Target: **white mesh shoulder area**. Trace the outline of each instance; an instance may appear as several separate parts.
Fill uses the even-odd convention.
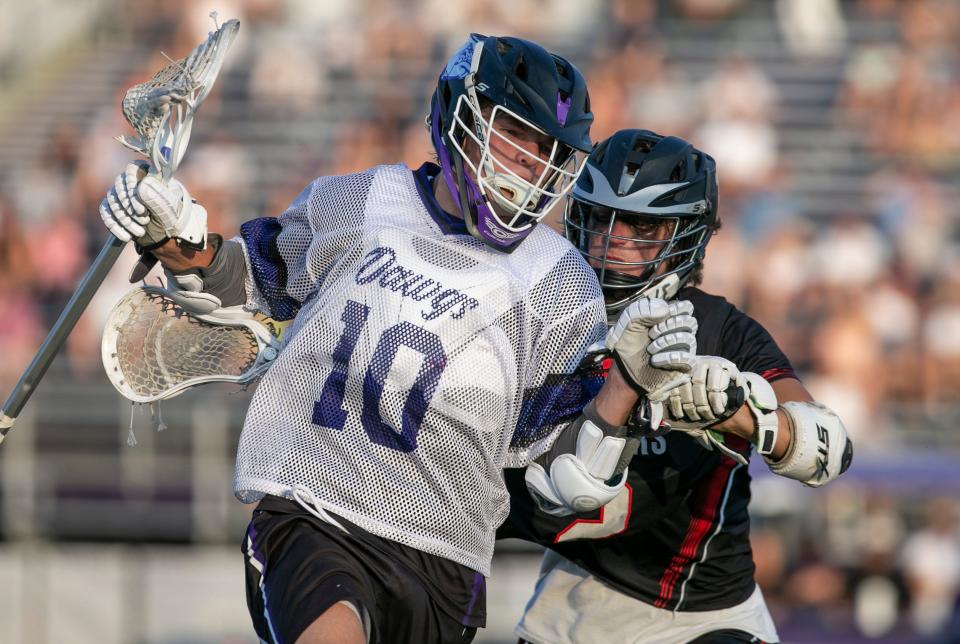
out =
[[[263,311],[278,319],[290,319],[302,303],[322,283],[331,269],[342,256],[359,242],[364,224],[365,207],[377,169],[339,176],[319,177],[310,183],[279,216],[252,220],[242,225],[240,238],[244,245],[248,270],[247,293],[248,307]]]
[[[595,382],[585,382],[576,370],[590,345],[603,340],[607,331],[605,310],[602,294],[594,272],[575,248],[565,238],[546,226],[540,226],[511,254],[510,263],[526,280],[525,306],[536,333],[531,339],[531,356],[524,380],[524,402],[521,416],[515,429],[506,461],[506,467],[523,467],[547,450],[558,435],[577,414],[593,395]]]
[[[301,275],[296,298],[303,297],[279,357],[262,379],[248,411],[238,451],[235,492],[242,501],[254,502],[266,494],[291,496],[294,486],[310,488],[320,505],[377,535],[444,557],[488,575],[496,527],[505,519],[509,504],[501,470],[547,440],[557,425],[546,412],[529,413],[529,389],[547,374],[575,364],[574,355],[593,340],[593,323],[602,321],[603,309],[596,283],[585,278],[576,253],[561,237],[533,234],[511,256],[492,251],[470,236],[445,232],[423,202],[411,170],[399,164],[371,170],[362,210],[339,213],[332,197],[314,202],[290,217],[311,230],[301,269],[290,269],[291,278]],[[341,221],[347,232],[318,233],[316,221]],[[523,447],[516,447],[519,426],[524,426]],[[562,284],[563,293],[547,292]]]

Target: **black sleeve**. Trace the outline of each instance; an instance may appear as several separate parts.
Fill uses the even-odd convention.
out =
[[[719,356],[734,362],[741,371],[757,373],[770,382],[783,378],[797,378],[790,361],[767,330],[758,322],[738,309],[721,297],[708,294],[693,288],[682,290],[678,297],[690,300],[694,306],[694,314],[700,324],[697,336],[698,354]]]
[[[504,480],[509,493],[511,506],[508,518],[497,530],[497,539],[510,538],[517,538],[547,546],[551,544],[555,535],[573,520],[577,516],[554,517],[541,512],[527,490],[525,479],[525,468],[511,468],[503,470]]]

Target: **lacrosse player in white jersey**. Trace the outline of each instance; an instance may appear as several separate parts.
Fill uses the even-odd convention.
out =
[[[496,529],[510,510],[501,470],[526,466],[529,491],[545,511],[559,515],[601,507],[623,489],[623,471],[637,444],[622,426],[638,397],[615,368],[604,382],[579,367],[583,355],[606,334],[605,304],[593,270],[563,237],[537,222],[572,188],[579,174],[578,153],[589,152],[592,117],[585,80],[572,64],[527,40],[472,35],[442,70],[427,122],[438,159],[415,170],[397,164],[314,180],[279,217],[247,221],[234,241],[206,234],[206,213],[176,180],[166,187],[130,165],[104,200],[100,212],[110,231],[160,259],[180,303],[204,314],[239,306],[289,322],[280,355],[262,378],[248,411],[239,445],[234,486],[241,502],[258,503],[244,541],[250,610],[259,639],[269,642],[469,642],[485,620],[485,589]],[[664,306],[649,315],[637,314],[620,342],[643,350],[651,337],[669,338],[673,312]],[[677,374],[658,371],[655,377],[670,382]]]

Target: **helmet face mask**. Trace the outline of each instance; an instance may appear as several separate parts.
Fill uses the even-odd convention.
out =
[[[633,212],[616,210],[571,199],[565,217],[567,237],[573,240],[587,261],[595,270],[605,296],[608,312],[616,315],[631,302],[643,296],[671,298],[681,285],[681,274],[685,275],[697,261],[703,242],[710,233],[706,225],[690,218],[672,217],[649,217]]]
[[[613,321],[628,304],[642,297],[673,298],[701,265],[707,244],[716,228],[717,186],[714,160],[682,139],[660,136],[644,130],[622,130],[597,146],[584,165],[585,169],[568,200],[564,218],[566,235],[596,272],[606,300],[608,318]]]
[[[593,119],[583,77],[569,62],[542,49],[534,43],[514,38],[487,37],[474,34],[450,60],[441,75],[431,106],[430,125],[432,140],[448,189],[460,206],[468,231],[487,245],[504,252],[511,252],[546,214],[572,189],[582,168],[575,152],[590,151],[589,129]]]
[[[493,213],[499,225],[512,232],[522,232],[537,223],[554,204],[571,190],[579,174],[577,159],[571,148],[550,137],[533,124],[500,105],[484,110],[479,102],[464,94],[459,98],[455,117],[447,134],[453,146],[462,156],[464,164],[471,170],[480,194],[487,204],[493,205]],[[544,156],[534,154],[516,141],[529,138],[550,139],[550,147]],[[500,151],[531,168],[532,180],[519,175],[503,157]],[[474,127],[470,127],[463,117],[464,113],[471,114]]]

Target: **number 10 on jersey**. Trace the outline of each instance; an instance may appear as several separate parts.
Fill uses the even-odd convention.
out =
[[[362,387],[362,409],[360,421],[365,432],[373,443],[404,452],[416,449],[418,431],[446,364],[446,356],[438,335],[404,320],[384,330],[380,336],[366,369]],[[314,405],[312,420],[314,424],[343,431],[348,413],[342,408],[350,361],[369,315],[369,307],[349,299],[341,316],[344,325],[344,330],[333,353],[333,369],[325,382],[319,398]],[[406,347],[422,354],[423,360],[415,381],[407,392],[401,412],[401,427],[399,433],[381,418],[380,407],[386,379],[401,347]]]

